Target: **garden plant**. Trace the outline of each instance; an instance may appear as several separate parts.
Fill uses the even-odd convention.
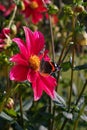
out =
[[[0,0],[0,130],[87,130],[87,1],[85,0],[21,0]]]

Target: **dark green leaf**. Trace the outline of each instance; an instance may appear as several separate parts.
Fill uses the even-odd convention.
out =
[[[62,71],[67,71],[71,68],[71,64],[68,60],[68,62],[65,62],[61,64],[61,67]]]
[[[23,111],[26,111],[30,109],[33,103],[33,99],[29,100],[25,100],[27,101],[23,102]]]
[[[12,125],[15,130],[23,130],[23,128],[16,122],[14,122],[13,125]]]
[[[79,70],[83,70],[87,69],[87,64],[85,62],[85,64],[74,67],[75,68],[73,69],[78,71]]]

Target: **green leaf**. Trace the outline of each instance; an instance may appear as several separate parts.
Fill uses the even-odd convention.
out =
[[[76,4],[82,4],[83,2],[83,0],[73,0],[73,3]]]
[[[71,68],[71,64],[68,60],[68,62],[65,62],[61,64],[61,67],[62,71],[67,71]]]
[[[66,107],[66,103],[64,99],[57,93],[55,91],[55,98],[53,100],[58,106],[62,107]]]
[[[11,116],[16,117],[17,115],[17,114],[14,109],[7,109],[7,108],[3,111],[6,111],[4,112]]]
[[[23,128],[16,122],[14,122],[13,125],[14,129],[17,130],[23,130]]]
[[[13,121],[13,118],[8,115],[4,112],[1,112],[0,114],[0,118],[1,117],[6,120],[11,121]]]
[[[23,111],[28,111],[31,107],[33,103],[33,99],[29,100],[25,100],[27,101],[23,102]]]
[[[87,115],[84,114],[80,116],[83,121],[87,122]]]
[[[72,119],[73,117],[72,113],[64,112],[63,111],[63,115],[68,119]]]
[[[74,70],[80,71],[78,70],[83,70],[87,69],[87,63],[85,63],[85,64],[74,67]]]

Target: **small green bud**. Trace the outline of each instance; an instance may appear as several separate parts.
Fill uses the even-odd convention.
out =
[[[25,6],[23,1],[19,1],[18,6],[17,4],[18,8],[19,9],[22,11],[25,10]]]
[[[56,14],[58,11],[59,10],[57,6],[52,4],[49,4],[48,7],[48,13],[51,14]]]

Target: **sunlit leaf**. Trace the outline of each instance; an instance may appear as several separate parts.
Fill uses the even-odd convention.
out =
[[[5,112],[9,115],[15,117],[17,116],[17,114],[14,109],[5,109]]]

